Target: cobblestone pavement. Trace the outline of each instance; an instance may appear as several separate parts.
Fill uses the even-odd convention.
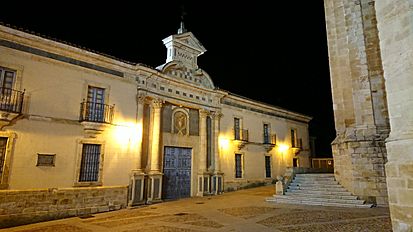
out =
[[[148,232],[185,232],[214,231],[218,232],[227,231],[282,231],[287,232],[338,231],[342,232],[349,231],[391,231],[391,225],[388,208],[359,209],[315,206],[305,206],[271,203],[265,202],[265,198],[271,196],[274,191],[274,186],[266,186],[257,188],[228,193],[218,196],[184,199],[135,208],[96,214],[82,218],[76,217],[28,225],[4,229],[0,231],[27,232],[75,232],[110,231],[133,232],[137,231]]]

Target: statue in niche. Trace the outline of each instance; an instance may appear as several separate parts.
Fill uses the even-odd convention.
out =
[[[174,115],[174,123],[175,133],[182,135],[186,135],[187,133],[187,115],[184,113],[180,111],[176,111]]]

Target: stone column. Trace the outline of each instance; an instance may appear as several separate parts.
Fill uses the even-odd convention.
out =
[[[223,173],[221,172],[220,161],[220,150],[219,143],[220,123],[220,119],[223,115],[220,111],[216,111],[212,114],[213,120],[213,152],[214,156],[213,161],[214,175],[212,181],[212,190],[215,194],[219,194],[222,193],[223,189]]]
[[[377,15],[381,52],[387,95],[388,106],[389,110],[391,131],[388,139],[386,140],[387,154],[388,161],[385,166],[386,172],[390,211],[393,231],[413,231],[413,51],[413,13],[412,9],[413,5],[412,0],[388,1],[376,0],[375,5]]]
[[[132,170],[131,175],[131,179],[129,187],[129,192],[130,194],[129,199],[128,206],[132,206],[137,205],[145,203],[143,197],[145,175],[142,170],[142,148],[143,126],[143,111],[146,95],[143,93],[138,93],[137,98],[137,121],[138,139],[136,151],[136,164],[135,169]]]
[[[161,114],[161,112],[163,101],[159,99],[156,99],[152,101],[153,116],[153,123],[151,141],[151,157],[150,172],[159,172],[160,168],[159,163],[159,158],[160,136]]]
[[[209,111],[203,109],[199,110],[199,148],[198,182],[198,188],[197,195],[199,196],[203,196],[204,192],[208,192],[208,187],[203,183],[208,183],[209,181],[209,175],[206,173],[207,169],[206,165],[207,166],[206,162],[207,158],[207,126],[206,122]]]
[[[153,113],[153,122],[151,135],[150,158],[150,169],[148,173],[148,197],[147,201],[150,203],[156,202],[161,200],[162,186],[162,175],[163,175],[160,171],[159,157],[160,155],[160,139],[161,133],[160,129],[161,121],[161,112],[163,100],[159,99],[154,99],[151,105]]]

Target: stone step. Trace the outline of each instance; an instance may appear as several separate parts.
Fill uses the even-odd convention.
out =
[[[291,186],[295,186],[310,187],[326,187],[337,188],[341,188],[342,186],[336,183],[330,184],[322,184],[306,183],[299,183],[293,182],[289,185]]]
[[[322,174],[311,173],[309,174],[297,174],[294,176],[299,177],[322,177],[320,178],[329,177],[333,177],[333,178],[335,177],[334,174],[324,174],[326,173]]]
[[[357,196],[349,195],[342,195],[324,194],[306,194],[299,192],[285,192],[285,195],[292,196],[296,196],[314,198],[333,198],[351,200],[356,200],[358,199]]]
[[[308,183],[339,183],[334,179],[299,179],[295,178],[291,181],[293,182]]]
[[[299,204],[344,207],[352,207],[369,208],[373,206],[370,204],[364,204],[365,200],[360,200],[349,192],[336,181],[333,174],[297,174],[288,187],[284,195],[278,195],[266,200],[280,203]]]
[[[339,192],[343,192],[348,191],[342,187],[343,186],[337,187],[329,187],[331,186],[325,187],[314,187],[296,186],[291,186],[291,185],[286,189],[295,190],[303,190],[320,191],[324,191]]]
[[[346,195],[350,196],[351,194],[350,192],[346,191],[338,191],[340,192],[332,191],[314,190],[305,190],[297,189],[293,190],[288,188],[286,192],[300,193],[305,194],[322,194],[335,195],[339,195],[341,196]]]
[[[374,205],[370,204],[347,204],[328,202],[317,202],[309,201],[303,200],[305,201],[300,201],[288,199],[283,199],[272,197],[274,198],[267,198],[266,201],[271,202],[281,203],[290,204],[295,204],[314,205],[325,206],[344,207],[363,208],[370,208]]]
[[[351,200],[346,199],[328,198],[320,198],[307,196],[303,196],[285,195],[278,195],[274,197],[278,199],[287,199],[301,201],[323,202],[337,203],[346,204],[364,204],[365,201],[363,200],[359,200],[355,199]]]

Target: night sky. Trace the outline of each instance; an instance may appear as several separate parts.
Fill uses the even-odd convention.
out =
[[[316,142],[318,156],[331,155],[330,144],[335,135],[331,95],[323,0],[301,1],[169,1],[150,0],[152,1],[103,1],[91,3],[84,1],[80,3],[57,1],[53,4],[49,3],[10,1],[2,3],[1,22],[26,29],[114,56],[128,61],[146,64],[155,67],[165,62],[167,52],[161,40],[177,32],[181,17],[182,5],[186,13],[184,19],[186,28],[194,34],[208,51],[198,58],[198,65],[211,76],[216,87],[260,101],[275,105],[314,117],[310,124],[310,135],[317,137]]]

